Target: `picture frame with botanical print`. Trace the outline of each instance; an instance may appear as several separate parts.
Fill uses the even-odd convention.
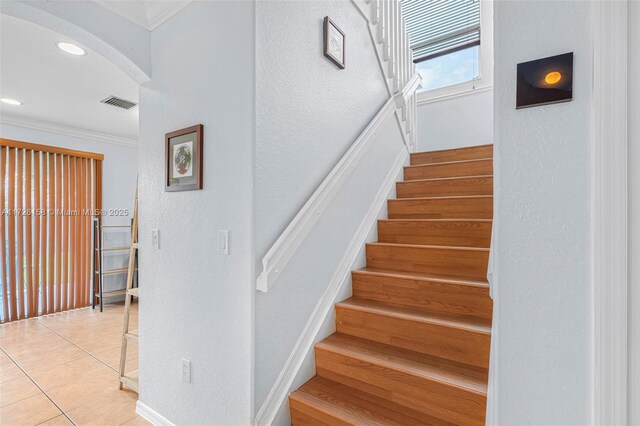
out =
[[[323,49],[324,55],[337,65],[341,69],[345,69],[345,33],[327,16],[325,16],[323,24]]]
[[[200,124],[165,134],[166,159],[165,172],[166,177],[165,182],[165,190],[170,192],[177,191],[200,190],[203,188],[203,125]]]

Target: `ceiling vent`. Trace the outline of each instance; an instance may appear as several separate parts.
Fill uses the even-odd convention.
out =
[[[133,102],[114,96],[109,96],[109,97],[101,101],[101,103],[102,103],[127,110],[131,109],[132,108],[137,105],[135,102]]]

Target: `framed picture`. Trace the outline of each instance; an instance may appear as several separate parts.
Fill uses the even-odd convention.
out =
[[[166,155],[166,166],[165,164],[166,184],[165,191],[175,191],[198,190],[203,189],[203,125],[199,124],[194,126],[172,132],[165,135]]]
[[[573,52],[517,64],[517,70],[516,109],[519,109],[562,102],[568,102],[572,100],[573,61]]]
[[[345,35],[327,15],[324,19],[323,28],[323,47],[324,55],[337,65],[341,69],[345,69]]]

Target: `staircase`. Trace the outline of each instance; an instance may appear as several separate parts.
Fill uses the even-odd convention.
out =
[[[315,345],[316,375],[289,397],[293,425],[359,425],[368,424],[402,425],[485,424],[485,419],[492,313],[492,303],[486,278],[492,223],[493,189],[492,144],[468,148],[411,154],[411,164],[404,169],[405,180],[397,183],[397,198],[388,201],[388,218],[378,222],[378,242],[366,245],[366,268],[352,272],[353,297],[336,305],[336,333]]]

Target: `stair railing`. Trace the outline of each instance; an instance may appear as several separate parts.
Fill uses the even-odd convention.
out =
[[[370,33],[387,86],[390,98],[380,110],[304,205],[264,257],[262,261],[263,269],[257,279],[257,290],[267,292],[281,274],[284,267],[289,261],[308,234],[324,209],[355,166],[381,123],[394,112],[402,130],[404,142],[409,153],[415,151],[417,140],[417,129],[416,116],[417,112],[416,93],[421,83],[421,77],[416,71],[399,0],[351,0],[368,23]]]
[[[397,106],[402,112],[402,120],[407,146],[410,152],[415,151],[417,140],[417,133],[416,116],[417,112],[416,91],[420,87],[421,79],[417,73],[406,29],[405,21],[401,11],[400,0],[352,0],[368,22],[370,31],[376,47],[380,64],[385,75],[390,95],[395,97]]]

